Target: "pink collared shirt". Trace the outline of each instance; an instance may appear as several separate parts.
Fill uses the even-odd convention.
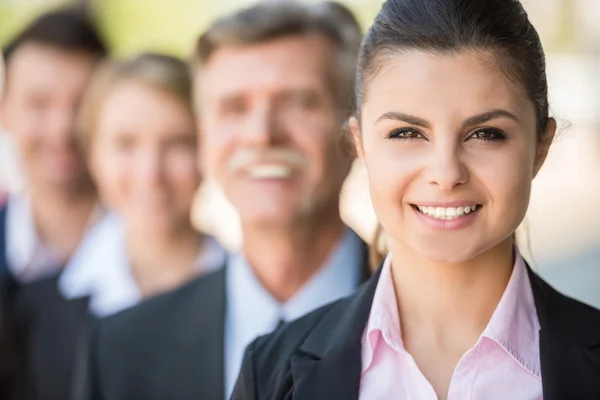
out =
[[[543,398],[539,352],[539,323],[529,279],[523,259],[518,253],[512,274],[506,289],[486,328],[475,345],[462,356],[453,373],[449,387],[448,400],[537,400]],[[387,255],[374,297],[371,313],[362,338],[362,368],[359,400],[435,400],[437,396],[433,388],[419,369],[411,355],[404,349],[391,270],[391,256]]]

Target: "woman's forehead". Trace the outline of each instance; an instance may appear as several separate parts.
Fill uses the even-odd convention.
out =
[[[367,84],[361,112],[363,119],[378,119],[381,112],[399,111],[427,118],[434,118],[448,114],[464,114],[465,118],[495,109],[503,109],[517,115],[523,120],[535,120],[535,111],[522,90],[508,78],[504,72],[494,63],[490,62],[489,54],[468,51],[452,54],[440,54],[415,50],[385,56],[380,60],[381,66]]]

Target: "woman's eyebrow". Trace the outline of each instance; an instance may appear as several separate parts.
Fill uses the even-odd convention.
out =
[[[512,113],[503,109],[494,109],[468,118],[462,123],[463,127],[468,127],[481,124],[497,118],[507,118],[521,124],[520,119]],[[429,129],[431,129],[431,125],[427,120],[411,115],[399,112],[391,111],[383,114],[377,119],[376,123],[385,120],[390,120],[401,121],[413,125]]]
[[[391,111],[393,112],[387,112],[383,114],[377,119],[376,123],[386,119],[405,122],[409,124],[422,127],[427,129],[431,129],[431,124],[427,121],[421,118],[407,114]]]

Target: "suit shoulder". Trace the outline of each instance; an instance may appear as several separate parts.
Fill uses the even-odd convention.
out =
[[[592,320],[600,322],[600,310],[567,295],[558,290],[544,278],[535,273],[535,279],[542,284],[542,287],[545,294],[544,298],[547,299],[549,298],[554,307],[559,307],[564,314],[570,317],[582,318],[586,320],[592,319]]]
[[[536,306],[539,320],[543,330],[551,332],[555,335],[562,336],[571,340],[582,343],[586,346],[598,346],[600,343],[600,310],[565,295],[561,293],[554,288],[537,275],[533,274],[532,284],[534,288],[534,297],[536,297]]]
[[[289,368],[290,359],[300,348],[307,338],[320,323],[331,315],[340,313],[345,309],[348,302],[346,298],[324,306],[298,319],[283,325],[275,331],[269,334],[259,337],[248,347],[254,368],[261,373],[265,373],[269,375],[260,377],[260,382],[273,382],[281,371]]]
[[[560,300],[563,309],[565,313],[570,318],[576,318],[577,322],[581,322],[581,326],[586,327],[595,325],[596,327],[600,328],[600,310],[587,304],[563,294],[552,288],[555,294]],[[598,335],[600,339],[600,330]]]
[[[150,334],[159,334],[161,327],[165,329],[182,322],[182,317],[188,308],[194,306],[199,295],[207,291],[217,291],[224,274],[224,270],[218,270],[194,280],[177,289],[158,295],[135,306],[100,320],[97,326],[98,336],[112,340],[122,339],[127,341],[131,336],[135,338],[142,332]]]

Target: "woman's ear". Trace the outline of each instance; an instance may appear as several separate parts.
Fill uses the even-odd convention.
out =
[[[549,151],[551,145],[555,136],[557,128],[557,121],[553,118],[549,118],[546,128],[542,138],[538,141],[538,145],[537,150],[534,167],[534,178],[541,168],[544,163]]]
[[[355,147],[356,153],[359,159],[364,162],[364,151],[361,132],[360,131],[360,125],[358,120],[354,115],[348,120],[348,125],[352,138]]]
[[[197,170],[203,180],[206,173],[205,158],[204,149],[205,147],[203,142],[202,129],[200,118],[196,116],[195,121],[196,134],[197,158],[197,162],[196,164]]]

